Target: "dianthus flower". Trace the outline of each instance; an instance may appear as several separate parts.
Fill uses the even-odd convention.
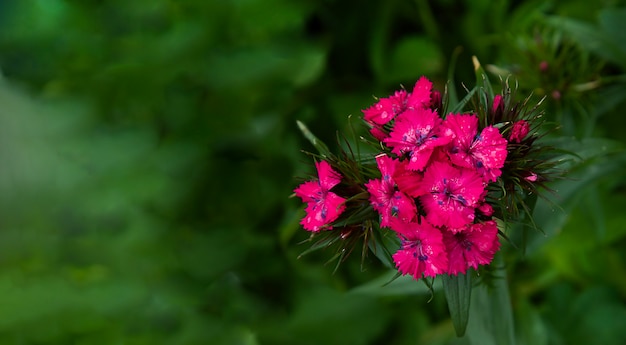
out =
[[[401,240],[401,246],[398,250],[392,257],[399,271],[404,275],[410,274],[417,280],[423,276],[430,277],[434,277],[439,274],[445,273],[448,267],[448,260],[443,241],[441,231],[431,225],[425,221],[421,223],[404,223],[395,221],[392,225],[392,229],[396,231]]]
[[[426,212],[426,219],[435,226],[445,226],[453,229],[460,228],[474,221],[475,213],[475,209],[478,205],[485,188],[485,186],[481,178],[474,170],[462,168],[457,168],[446,162],[436,161],[429,165],[424,174],[422,182],[422,187],[424,194],[419,197]]]
[[[307,215],[299,222],[305,229],[316,232],[324,228],[332,229],[329,224],[336,220],[345,208],[345,199],[329,190],[341,182],[341,175],[333,170],[329,163],[325,161],[315,162],[318,174],[318,180],[305,182],[298,186],[294,191],[296,195],[302,199],[307,205],[305,209]]]
[[[464,274],[471,267],[477,269],[478,265],[485,265],[489,264],[500,247],[500,243],[498,237],[498,229],[495,221],[491,220],[483,223],[470,224],[464,230],[455,233],[448,231],[443,231],[443,239],[448,255],[449,268],[448,269],[448,274]]]
[[[427,164],[435,148],[449,143],[451,138],[441,134],[441,119],[435,111],[425,108],[420,108],[406,111],[398,116],[389,138],[384,139],[384,143],[392,149],[392,152],[400,156],[408,154],[409,158],[408,168],[412,170],[423,170]]]
[[[381,173],[381,179],[374,179],[365,184],[367,189],[370,194],[370,199],[372,206],[380,215],[380,227],[388,227],[393,217],[397,218],[404,222],[410,222],[416,215],[416,207],[413,199],[396,189],[393,177],[396,167],[399,162],[385,155],[378,155],[376,159],[378,167]]]
[[[478,117],[474,115],[451,114],[446,117],[443,125],[452,132],[453,138],[448,147],[448,155],[452,163],[458,166],[467,168],[476,169],[486,182],[494,182],[501,174],[501,169],[504,165],[507,154],[507,142],[496,127],[491,126],[484,128],[480,134],[478,134]]]

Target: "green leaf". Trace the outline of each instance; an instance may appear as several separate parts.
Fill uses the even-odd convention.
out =
[[[484,69],[481,65],[479,61],[476,56],[473,56],[472,59],[474,66],[477,87],[484,89],[487,93],[488,99],[493,99],[494,93],[490,82]]]
[[[532,306],[528,300],[524,299],[520,299],[516,304],[516,325],[518,325],[517,340],[518,344],[531,345],[548,345],[548,331],[547,326],[543,320],[538,310]]]
[[[453,107],[454,108],[447,113],[457,113],[462,112],[462,111],[465,106],[471,99],[474,95],[478,87],[474,87],[473,89],[469,91],[467,95],[459,102]]]
[[[330,152],[327,146],[312,133],[305,124],[299,121],[296,121],[299,128],[307,140],[308,139],[311,143],[318,151],[321,156],[325,157],[329,156]]]
[[[445,95],[447,102],[446,101],[448,107],[452,107],[456,106],[459,102],[458,95],[455,84],[455,78],[454,78],[457,60],[462,51],[462,47],[457,47],[453,52],[450,61],[447,74],[448,82]],[[442,113],[446,113],[447,109],[443,109]]]
[[[392,252],[388,249],[392,247],[397,247],[398,243],[390,236],[385,236],[381,234],[381,231],[372,231],[373,238],[367,243],[370,249],[376,256],[386,267],[393,268],[395,267],[392,255]]]
[[[465,333],[469,318],[472,285],[471,284],[471,276],[472,272],[471,271],[465,274],[451,275],[442,275],[444,291],[447,301],[450,314],[457,336],[462,337]]]

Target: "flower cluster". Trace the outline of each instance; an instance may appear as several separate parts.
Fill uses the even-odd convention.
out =
[[[324,154],[316,164],[318,175],[317,179],[305,182],[295,189],[295,194],[307,204],[306,214],[301,223],[304,228],[315,233],[330,230],[337,224],[350,229],[360,226],[367,230],[372,222],[382,229],[390,229],[398,239],[398,246],[392,259],[400,274],[411,275],[416,279],[444,274],[454,275],[467,273],[468,269],[490,264],[500,247],[498,219],[512,218],[506,205],[520,203],[524,200],[511,197],[525,190],[536,191],[536,187],[547,180],[547,167],[532,158],[538,147],[533,145],[537,138],[535,121],[539,118],[524,110],[525,103],[514,105],[509,93],[478,98],[484,102],[477,105],[474,111],[445,113],[446,105],[440,93],[427,78],[422,77],[416,83],[412,91],[400,90],[388,97],[378,99],[376,103],[363,111],[363,119],[382,152],[361,164],[345,164],[347,159]],[[340,238],[346,238],[346,232],[342,232]]]

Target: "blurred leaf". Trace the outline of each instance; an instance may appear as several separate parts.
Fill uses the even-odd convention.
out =
[[[548,332],[546,328],[547,327],[538,311],[526,300],[522,300],[517,303],[515,316],[516,318],[517,340],[517,344],[522,345],[548,345]]]
[[[544,199],[539,199],[533,213],[536,224],[545,231],[545,236],[530,233],[526,251],[530,255],[539,248],[541,244],[561,231],[569,213],[580,199],[581,191],[592,186],[602,178],[622,169],[626,166],[626,155],[621,144],[611,140],[591,138],[578,141],[566,138],[561,139],[550,143],[564,150],[574,152],[580,156],[583,160],[568,164],[569,171],[565,179],[553,183],[550,187],[556,191],[556,200],[557,206]]]
[[[604,32],[609,40],[619,48],[623,54],[626,54],[626,41],[624,38],[624,32],[626,32],[626,8],[608,8],[600,11],[599,16],[599,23]]]
[[[356,344],[369,344],[379,336],[387,320],[387,312],[369,296],[353,294],[345,294],[327,289],[318,288],[309,290],[301,295],[295,311],[283,329],[285,339],[280,342],[274,340],[271,344]]]
[[[221,88],[247,86],[251,83],[258,83],[268,80],[288,80],[296,86],[304,86],[314,81],[323,71],[325,59],[324,51],[311,46],[307,47],[285,49],[281,46],[275,47],[268,47],[267,46],[246,50],[239,49],[229,52],[223,52],[213,55],[207,63],[208,67],[207,79],[213,87]]]
[[[513,316],[508,284],[501,253],[498,253],[491,264],[497,268],[494,273],[495,277],[489,284],[480,284],[474,287],[472,293],[469,322],[467,326],[467,336],[470,340],[472,344],[491,345],[508,344],[515,345],[515,334]]]
[[[423,75],[436,75],[442,72],[444,68],[442,63],[444,59],[439,47],[428,38],[417,36],[405,38],[396,44],[391,55],[389,66],[384,75],[386,81],[391,83],[409,80],[415,80]]]
[[[610,345],[621,345],[626,337],[626,328],[623,327],[623,321],[626,317],[626,308],[620,298],[607,288],[601,287],[595,287],[582,293],[575,300],[570,302],[569,316],[568,319],[569,332],[564,334],[570,342],[585,343],[594,343]]]
[[[618,45],[620,41],[589,24],[565,17],[552,17],[547,20],[548,23],[559,30],[566,32],[581,45],[585,49],[592,52],[605,59],[614,63],[626,71],[626,50],[624,50]]]
[[[395,296],[418,295],[424,295],[432,293],[429,288],[424,282],[415,280],[412,276],[405,275],[396,278],[397,272],[396,270],[390,270],[389,272],[382,275],[380,277],[370,281],[351,290],[350,293],[359,294],[364,294],[374,296]],[[442,289],[442,285],[439,279],[435,279],[433,286],[433,291],[438,291]]]

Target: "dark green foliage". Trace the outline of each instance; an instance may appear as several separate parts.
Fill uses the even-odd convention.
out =
[[[147,1],[0,1],[0,260],[0,344],[469,344],[486,334],[497,344],[514,339],[520,344],[622,344],[626,336],[620,322],[626,314],[626,217],[626,164],[623,108],[626,104],[624,2],[614,1],[375,1],[366,3],[351,1]],[[350,255],[334,273],[335,263],[322,265],[336,253],[330,247],[299,258],[309,234],[300,228],[301,203],[290,196],[299,179],[313,173],[312,158],[300,151],[317,152],[295,124],[300,120],[336,153],[364,133],[355,120],[366,107],[402,84],[408,88],[424,73],[443,91],[449,77],[459,100],[465,96],[461,82],[471,89],[475,80],[471,56],[477,56],[497,86],[498,74],[507,69],[520,87],[519,95],[548,96],[544,102],[546,120],[561,125],[543,139],[567,153],[560,167],[571,170],[569,177],[547,186],[556,192],[536,201],[534,215],[539,231],[514,223],[507,232],[512,244],[526,243],[525,250],[504,244],[502,264],[494,268],[492,282],[473,292],[471,316],[465,338],[456,339],[439,279],[430,286],[401,277],[387,284],[395,275],[374,256]],[[541,71],[537,63],[549,61],[549,74]],[[355,237],[355,251],[362,250],[362,238]],[[363,144],[361,150],[376,150]]]

